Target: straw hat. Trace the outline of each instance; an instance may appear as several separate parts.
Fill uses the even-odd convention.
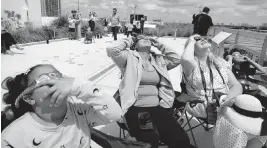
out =
[[[259,135],[262,131],[262,124],[264,120],[263,117],[262,106],[259,100],[253,96],[244,94],[236,97],[234,104],[232,107],[225,107],[223,111],[224,114],[227,120],[236,127],[248,133],[250,133],[254,135]]]

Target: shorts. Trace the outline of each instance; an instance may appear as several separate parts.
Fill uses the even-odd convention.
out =
[[[69,32],[75,32],[75,28],[69,28]]]
[[[104,31],[108,31],[108,28],[106,27],[104,27]]]

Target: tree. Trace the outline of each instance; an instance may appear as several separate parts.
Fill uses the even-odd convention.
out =
[[[13,11],[8,10],[4,10],[4,12],[7,16],[7,18],[2,18],[1,20],[1,24],[6,27],[9,27],[7,28],[12,29],[19,28],[21,24],[20,24],[19,20],[21,20],[21,15],[12,10]]]

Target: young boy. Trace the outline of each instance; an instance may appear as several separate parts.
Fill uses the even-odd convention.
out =
[[[87,44],[91,44],[93,39],[93,31],[92,33],[90,26],[87,30],[87,32],[85,34],[85,38],[84,43]]]

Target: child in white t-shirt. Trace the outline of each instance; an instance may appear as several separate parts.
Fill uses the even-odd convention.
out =
[[[132,37],[133,24],[129,22],[127,25],[127,36],[128,38],[130,33]]]
[[[51,65],[38,65],[33,67],[25,73],[18,75],[14,78],[9,77],[2,82],[2,88],[9,90],[4,96],[5,103],[11,105],[11,109],[6,111],[7,119],[11,119],[13,121],[10,125],[6,127],[2,133],[2,147],[22,148],[35,147],[64,148],[86,148],[90,147],[90,142],[91,138],[90,133],[90,127],[99,125],[109,123],[113,120],[118,120],[121,116],[121,109],[113,97],[107,95],[100,89],[95,86],[89,81],[80,80],[76,78],[63,77],[61,73]]]

